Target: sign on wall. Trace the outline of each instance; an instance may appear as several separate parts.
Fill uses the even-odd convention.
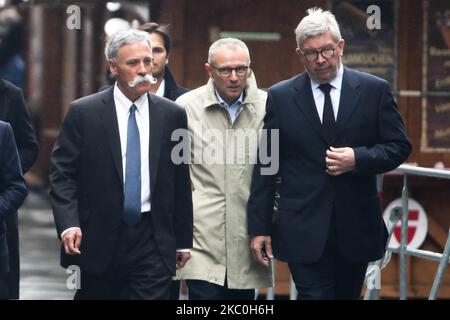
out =
[[[397,31],[396,14],[397,10],[395,1],[389,0],[380,0],[376,1],[360,0],[344,1],[336,0],[332,2],[332,10],[335,15],[340,27],[342,37],[346,42],[344,50],[343,61],[344,65],[361,71],[370,73],[386,80],[396,89],[397,75]]]
[[[421,151],[430,152],[446,152],[450,151],[450,2],[447,0],[423,0],[424,11],[423,28],[423,77],[422,90],[427,93],[422,99],[422,122]]]
[[[408,201],[408,208],[409,212],[408,217],[408,233],[407,240],[408,246],[417,249],[421,246],[425,239],[427,234],[428,228],[428,222],[427,215],[425,211],[421,205],[415,200],[410,198]],[[396,225],[392,236],[390,241],[389,246],[396,248],[398,248],[400,244],[401,240],[401,217]],[[383,214],[384,221],[387,225],[389,218],[389,216],[393,208],[397,206],[401,206],[401,198],[398,198],[390,203],[386,208]]]

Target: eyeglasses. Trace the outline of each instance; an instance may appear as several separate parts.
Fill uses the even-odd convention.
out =
[[[310,62],[313,62],[317,60],[319,56],[319,52],[324,59],[329,59],[334,56],[335,50],[337,49],[338,45],[335,46],[337,47],[331,48],[326,48],[319,50],[308,50],[304,52],[302,50],[301,52],[306,59]]]
[[[231,76],[232,72],[235,71],[237,76],[243,76],[246,74],[249,67],[248,65],[236,66],[238,67],[233,68],[229,67],[225,67],[219,68],[211,64],[210,65],[210,66],[218,71],[220,75],[224,77],[228,77]]]

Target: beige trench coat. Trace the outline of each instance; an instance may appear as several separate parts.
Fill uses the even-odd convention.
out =
[[[194,216],[194,242],[191,257],[183,269],[177,271],[177,278],[203,280],[220,285],[224,285],[226,275],[228,288],[243,289],[269,287],[273,284],[271,269],[262,267],[254,261],[251,255],[247,230],[246,204],[249,196],[252,172],[257,153],[258,135],[262,129],[267,93],[257,88],[255,77],[252,72],[248,79],[244,99],[233,125],[227,110],[220,106],[211,79],[206,85],[189,92],[178,98],[176,102],[186,108],[191,145],[190,173],[192,181]]]

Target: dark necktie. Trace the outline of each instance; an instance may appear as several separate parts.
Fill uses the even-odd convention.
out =
[[[335,119],[332,104],[330,95],[330,91],[332,87],[329,83],[325,83],[327,84],[320,84],[319,89],[324,93],[325,99],[324,107],[323,111],[322,124],[327,138],[329,143],[331,143],[333,138],[334,138],[335,132]]]
[[[129,225],[134,225],[140,221],[141,213],[141,166],[140,143],[139,131],[137,126],[135,114],[136,106],[133,104],[130,108],[130,112],[128,120],[127,133],[126,163],[125,174],[124,210],[123,215],[124,221]]]

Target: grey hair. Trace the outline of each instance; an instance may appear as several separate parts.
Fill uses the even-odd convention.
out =
[[[325,33],[330,32],[333,39],[337,42],[342,39],[340,31],[339,26],[334,15],[329,11],[324,11],[320,8],[314,7],[307,10],[308,15],[303,18],[298,25],[295,30],[296,41],[298,48],[302,49],[303,44],[306,39],[321,35]]]
[[[133,29],[118,32],[111,36],[106,44],[105,49],[105,56],[107,60],[117,60],[118,56],[119,49],[125,45],[127,45],[142,42],[146,42],[149,46],[151,52],[152,45],[151,41],[148,36],[146,32]]]
[[[250,57],[249,50],[246,44],[242,41],[238,39],[234,38],[223,38],[216,41],[210,46],[209,50],[208,59],[208,63],[211,64],[215,59],[215,58],[217,51],[220,47],[225,46],[229,49],[233,50],[237,48],[242,48],[246,53],[248,58],[248,62],[250,65]]]

